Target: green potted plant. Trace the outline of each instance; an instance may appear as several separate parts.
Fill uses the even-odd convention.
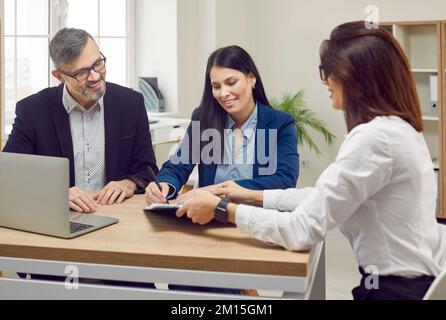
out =
[[[273,108],[290,114],[294,117],[296,126],[299,145],[307,145],[311,151],[312,149],[319,157],[322,153],[314,141],[310,133],[310,128],[318,133],[322,134],[327,144],[332,145],[337,137],[330,131],[324,121],[317,119],[315,114],[309,109],[305,100],[304,99],[304,90],[300,90],[296,94],[292,95],[288,94],[283,96],[283,98],[279,101],[272,99],[271,102]]]

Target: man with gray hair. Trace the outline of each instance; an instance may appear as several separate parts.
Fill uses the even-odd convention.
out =
[[[49,52],[55,67],[51,74],[62,83],[57,87],[47,88],[18,102],[16,108],[16,116],[11,134],[3,151],[69,158],[70,164],[70,178],[69,201],[71,210],[87,213],[95,211],[97,205],[120,203],[137,192],[143,192],[150,179],[149,168],[158,173],[150,135],[149,123],[142,95],[130,89],[111,83],[105,82],[106,68],[106,58],[100,51],[92,36],[82,29],[65,28],[58,31],[49,44]],[[87,191],[98,191],[93,193]]]

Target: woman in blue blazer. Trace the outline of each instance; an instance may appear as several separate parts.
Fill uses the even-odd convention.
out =
[[[260,76],[252,59],[245,50],[237,46],[229,46],[217,50],[209,57],[207,65],[204,91],[200,105],[193,113],[192,122],[178,150],[163,166],[156,179],[162,190],[153,181],[146,189],[146,203],[162,203],[177,196],[178,192],[187,181],[195,166],[198,165],[199,179],[199,187],[206,187],[211,191],[213,185],[232,181],[245,188],[256,190],[294,188],[297,182],[298,170],[297,136],[294,120],[290,115],[270,107]]]

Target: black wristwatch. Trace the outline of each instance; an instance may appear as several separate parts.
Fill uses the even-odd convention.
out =
[[[226,199],[225,199],[220,200],[220,201],[215,209],[215,219],[220,222],[223,223],[227,223],[228,221],[228,216],[227,207],[230,201]]]

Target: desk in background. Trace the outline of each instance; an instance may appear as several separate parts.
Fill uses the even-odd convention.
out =
[[[152,143],[154,146],[165,143],[176,143],[180,141],[183,137],[187,129],[191,119],[173,118],[153,117],[149,115],[149,121],[155,120],[157,122],[150,124],[150,131],[152,139]]]
[[[160,169],[163,164],[175,150],[178,143],[182,140],[184,135],[186,132],[190,122],[190,119],[173,118],[156,117],[149,114],[149,121],[156,121],[156,123],[150,124],[150,130],[152,141],[152,143],[157,161],[158,166]]]
[[[310,299],[325,299],[325,271],[324,246],[322,242],[313,247],[310,252],[291,252],[247,237],[232,226],[215,223],[206,226],[194,225],[189,220],[143,214],[144,200],[141,194],[128,200],[123,204],[98,208],[97,214],[119,218],[119,223],[71,240],[66,240],[4,228],[0,228],[0,269],[9,272],[19,272],[67,276],[67,265],[79,271],[79,276],[85,278],[161,283],[231,288],[240,288],[284,291],[283,298]],[[224,298],[255,299],[266,297],[240,296],[230,296],[223,294],[163,290],[80,284],[77,290],[67,290],[64,283],[8,278],[0,278],[0,299],[192,299],[220,299]]]

